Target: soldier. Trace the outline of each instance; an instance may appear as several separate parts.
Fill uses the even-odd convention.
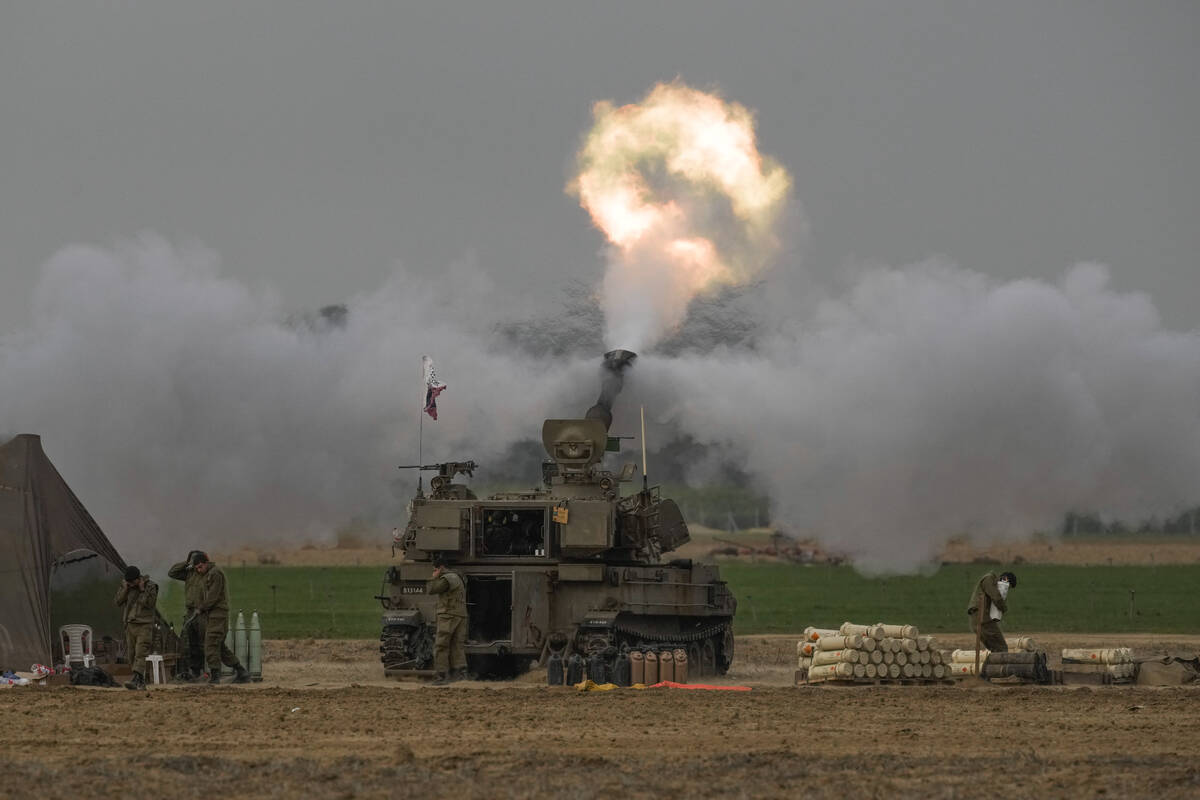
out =
[[[197,606],[204,636],[204,650],[209,673],[209,684],[219,684],[222,663],[235,669],[234,683],[246,683],[250,681],[250,675],[224,643],[227,630],[229,613],[227,589],[224,575],[205,553],[197,551],[192,560],[195,571],[202,577],[201,590]]]
[[[980,579],[972,594],[967,612],[971,620],[972,627],[983,647],[992,652],[1008,652],[1008,646],[998,623],[1003,613],[1007,611],[1006,597],[1009,589],[1016,586],[1016,576],[1011,572],[1004,572],[998,576],[994,573],[988,573]]]
[[[443,685],[466,678],[466,660],[464,650],[467,626],[467,615],[464,580],[457,573],[447,570],[444,555],[439,553],[433,556],[434,571],[426,587],[427,594],[438,595],[436,622],[437,626],[434,657],[436,676],[433,685]]]
[[[144,690],[146,686],[144,674],[146,657],[150,652],[156,615],[157,585],[135,566],[128,566],[125,571],[124,578],[117,590],[114,601],[116,606],[122,609],[122,618],[125,630],[127,656],[133,673],[131,681],[124,684],[129,690]]]
[[[203,676],[204,666],[204,632],[200,624],[198,607],[203,594],[203,577],[194,568],[192,560],[200,551],[189,551],[186,561],[175,563],[168,571],[168,577],[185,582],[185,612],[184,623],[181,630],[186,647],[184,666],[177,678],[186,681],[198,680]]]

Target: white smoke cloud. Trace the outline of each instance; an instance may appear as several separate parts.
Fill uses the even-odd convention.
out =
[[[401,524],[406,496],[395,497],[389,486],[401,476],[394,466],[417,459],[418,418],[423,400],[420,356],[432,354],[449,389],[440,397],[441,420],[425,420],[425,461],[472,457],[487,463],[515,439],[530,435],[530,422],[556,410],[583,362],[550,370],[517,352],[491,352],[488,346],[496,304],[486,273],[471,264],[458,264],[433,281],[400,272],[379,291],[350,299],[346,325],[319,331],[288,322],[277,297],[222,276],[216,256],[201,250],[179,250],[151,235],[114,248],[69,247],[46,263],[33,301],[30,329],[0,340],[0,431],[41,433],[47,452],[117,545],[136,558],[198,546],[217,547],[248,539],[320,538],[353,516],[392,511]],[[404,490],[415,487],[415,474],[404,474]],[[589,384],[595,364],[585,366]]]
[[[1077,265],[1055,284],[1032,280],[1000,283],[947,263],[866,270],[848,292],[813,303],[779,272],[757,295],[740,297],[740,313],[763,319],[752,347],[671,356],[642,353],[615,405],[615,430],[635,431],[638,404],[646,403],[652,444],[684,433],[750,473],[771,497],[776,521],[850,554],[865,570],[908,571],[935,559],[946,539],[964,534],[983,542],[1053,527],[1065,511],[1084,508],[1130,519],[1171,512],[1200,499],[1200,335],[1165,330],[1147,296],[1114,292],[1102,266]],[[537,358],[496,337],[507,289],[472,262],[457,264],[434,281],[399,270],[380,290],[349,299],[345,326],[317,330],[289,322],[277,296],[223,276],[217,258],[148,236],[115,248],[71,247],[44,266],[27,330],[0,340],[0,432],[41,432],[48,453],[118,546],[133,560],[249,539],[319,538],[354,515],[384,514],[401,523],[411,475],[396,494],[397,464],[414,459],[421,401],[420,356],[431,354],[448,389],[439,400],[440,421],[425,425],[425,461],[470,457],[501,468],[500,456],[513,441],[536,439],[542,418],[579,415],[596,399],[598,355]],[[797,313],[782,322],[773,315],[790,298]]]
[[[1028,536],[1034,531],[1052,529],[1068,509],[1093,509],[1131,520],[1175,510],[1200,498],[1200,335],[1165,331],[1148,297],[1112,291],[1105,267],[1089,264],[1075,266],[1057,285],[1031,280],[1001,283],[948,264],[927,263],[903,269],[877,268],[864,273],[847,296],[824,301],[813,316],[760,342],[754,353],[734,351],[666,359],[643,358],[638,391],[649,391],[662,421],[722,450],[759,480],[773,500],[775,520],[849,554],[866,571],[910,571],[937,558],[946,540],[963,534],[980,541]]]

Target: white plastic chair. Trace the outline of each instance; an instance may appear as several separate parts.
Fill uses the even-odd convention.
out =
[[[69,666],[72,662],[81,661],[85,668],[95,665],[95,657],[93,653],[93,633],[90,626],[82,624],[68,624],[60,627],[59,634],[63,646],[64,658],[65,663]]]

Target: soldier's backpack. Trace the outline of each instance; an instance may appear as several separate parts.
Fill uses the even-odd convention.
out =
[[[120,686],[109,674],[99,667],[94,666],[82,668],[71,673],[71,681],[72,685],[111,687]]]

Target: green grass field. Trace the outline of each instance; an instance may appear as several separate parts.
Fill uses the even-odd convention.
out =
[[[737,630],[741,633],[796,632],[809,625],[835,626],[847,620],[864,623],[881,621],[914,624],[926,633],[963,632],[969,628],[965,609],[976,580],[990,568],[978,565],[948,565],[929,576],[866,578],[846,567],[738,563],[722,565],[722,573],[739,599]],[[1051,565],[1023,565],[1014,569],[1018,578],[1004,622],[1005,629],[1042,632],[1095,632],[1200,633],[1200,565],[1084,567]],[[1134,593],[1134,615],[1130,616],[1130,590]]]
[[[232,618],[239,610],[260,612],[265,638],[375,638],[379,637],[381,606],[374,596],[380,593],[386,567],[310,567],[254,566],[250,567],[228,567],[224,569],[229,587]],[[183,584],[176,581],[160,581],[159,609],[176,624],[183,617]]]
[[[808,625],[835,626],[846,620],[867,623],[882,621],[916,624],[924,632],[962,632],[967,626],[965,607],[974,583],[989,568],[977,565],[949,565],[928,576],[864,578],[848,567],[808,566],[781,564],[724,563],[721,570],[739,601],[736,629],[739,634],[799,632]],[[1006,629],[1035,632],[1133,632],[1195,634],[1200,631],[1200,566],[1134,566],[1088,567],[1025,565],[1015,569],[1020,580],[1004,623]],[[266,638],[376,638],[379,633],[380,605],[373,597],[380,592],[385,567],[257,567],[227,568],[232,610],[259,610]],[[159,607],[175,622],[182,618],[182,583],[163,581]],[[1130,591],[1134,591],[1134,615],[1130,616]]]

